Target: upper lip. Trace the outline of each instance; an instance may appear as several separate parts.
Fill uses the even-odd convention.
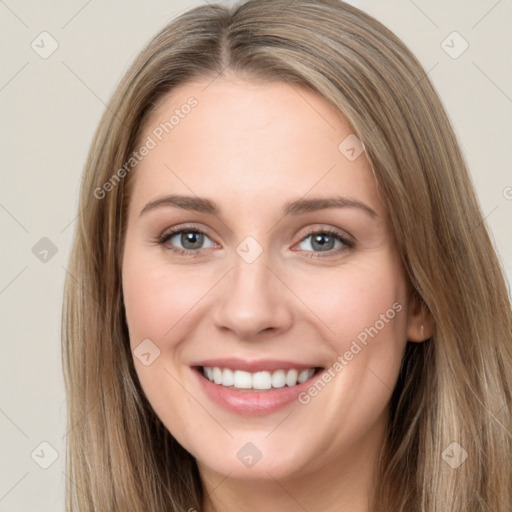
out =
[[[272,371],[281,369],[285,370],[294,369],[302,370],[303,369],[317,368],[321,366],[313,363],[304,363],[289,361],[270,359],[262,359],[254,360],[235,358],[221,358],[217,359],[211,359],[198,361],[191,364],[192,367],[213,367],[226,368],[234,370],[241,370],[253,373],[260,371]]]

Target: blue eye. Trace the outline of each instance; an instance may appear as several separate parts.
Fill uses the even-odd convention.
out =
[[[182,227],[166,233],[159,237],[157,241],[160,245],[165,245],[175,254],[194,256],[201,252],[201,249],[215,247],[216,245],[204,232],[194,227]],[[309,253],[306,257],[326,257],[335,255],[347,249],[351,249],[355,247],[355,243],[336,231],[328,229],[320,229],[322,230],[311,231],[302,238],[299,244],[303,244],[309,239],[308,248],[302,248],[302,252]],[[209,245],[205,246],[203,245],[209,241]]]
[[[205,233],[195,228],[193,229],[185,229],[181,228],[165,234],[157,240],[161,244],[169,244],[171,250],[180,254],[185,254],[195,252],[199,249],[203,249],[203,243],[207,240],[211,240]],[[180,243],[183,247],[174,247],[175,243]],[[215,245],[212,241],[210,247],[214,247]],[[172,239],[176,239],[174,243]]]
[[[330,256],[348,248],[354,248],[355,244],[350,240],[344,236],[333,230],[325,229],[313,231],[303,237],[300,243],[305,243],[308,239],[312,239],[308,244],[311,249],[303,249],[312,254],[308,257],[323,257],[323,255],[318,253],[327,253],[326,256]]]

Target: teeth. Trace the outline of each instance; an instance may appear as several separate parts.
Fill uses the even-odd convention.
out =
[[[252,387],[255,389],[271,389],[271,374],[266,371],[263,371],[252,374]]]
[[[217,384],[221,384],[222,380],[223,380],[222,371],[220,368],[216,367],[215,367],[212,369],[213,373],[213,381]]]
[[[243,371],[236,370],[234,373],[234,380],[233,385],[238,388],[243,389],[248,389],[252,388],[252,377],[250,373]]]
[[[292,386],[296,385],[298,376],[298,370],[293,369],[288,371],[286,375],[286,383],[288,386]]]
[[[232,370],[228,369],[224,369],[222,373],[222,383],[226,386],[230,386],[234,384],[234,375]]]
[[[283,370],[276,370],[278,371],[274,371],[272,375],[271,382],[272,387],[276,388],[280,388],[285,386],[286,384],[286,372]]]
[[[298,382],[299,384],[304,382],[310,378],[312,376],[309,374],[309,370],[306,369],[306,370],[301,371],[298,376]]]
[[[306,369],[300,371],[296,369],[284,370],[276,370],[272,372],[264,371],[256,372],[252,373],[240,370],[232,370],[227,368],[211,367],[203,367],[203,375],[213,383],[229,387],[234,387],[238,389],[248,389],[267,390],[273,388],[283,388],[285,385],[291,387],[304,382],[311,378],[315,372],[315,368]]]

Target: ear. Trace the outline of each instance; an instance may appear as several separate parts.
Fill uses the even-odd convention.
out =
[[[409,296],[407,315],[407,340],[413,342],[422,342],[427,340],[432,337],[434,330],[434,324],[431,313],[428,310],[425,304],[421,299],[416,291],[414,289]]]

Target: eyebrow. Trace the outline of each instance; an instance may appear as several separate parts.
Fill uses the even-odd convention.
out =
[[[337,197],[303,199],[287,202],[283,207],[283,214],[286,216],[290,215],[295,216],[320,210],[331,208],[356,208],[361,210],[367,214],[373,219],[378,217],[377,213],[370,207],[364,203],[354,199],[338,196]],[[163,207],[174,207],[187,210],[219,216],[221,212],[220,207],[214,202],[209,199],[191,196],[177,195],[169,195],[164,197],[151,201],[145,205],[140,214],[140,216],[152,210]]]

